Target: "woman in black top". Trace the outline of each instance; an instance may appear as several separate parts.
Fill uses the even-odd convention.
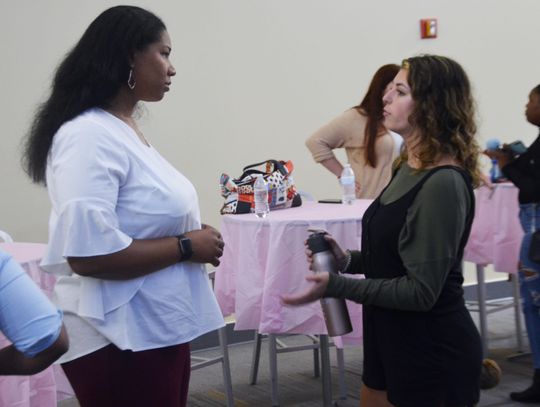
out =
[[[322,272],[306,277],[312,284],[305,293],[284,295],[284,303],[294,305],[312,301],[324,296],[346,298],[363,304],[364,365],[360,402],[363,407],[384,406],[411,407],[443,407],[471,406],[478,401],[482,353],[479,334],[464,304],[461,267],[463,252],[469,233],[474,213],[474,195],[471,188],[479,181],[478,157],[479,149],[475,137],[474,105],[468,78],[459,64],[446,57],[426,55],[406,59],[384,98],[385,126],[403,136],[406,149],[390,183],[364,214],[362,222],[362,251],[343,251],[331,237],[327,236],[343,273],[361,273],[366,279],[351,279],[344,276]]]
[[[515,158],[506,145],[500,150],[492,151],[485,151],[486,155],[497,159],[503,173],[519,190],[520,220],[524,233],[520,254],[519,273],[523,311],[525,318],[529,341],[533,356],[534,370],[533,384],[523,391],[510,393],[511,400],[526,402],[540,402],[540,264],[531,261],[528,255],[532,232],[540,228],[540,136],[538,136],[525,153]],[[540,84],[530,92],[525,114],[528,122],[540,128]]]

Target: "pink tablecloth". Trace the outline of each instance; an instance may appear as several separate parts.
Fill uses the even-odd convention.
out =
[[[308,228],[324,229],[330,232],[344,248],[359,248],[361,233],[361,218],[371,201],[367,200],[357,200],[352,206],[337,204],[323,204],[306,201],[301,207],[271,212],[266,219],[258,219],[252,214],[222,216],[221,231],[226,244],[220,266],[216,269],[215,292],[224,315],[235,314],[235,330],[255,329],[262,333],[327,334],[319,301],[298,307],[283,306],[280,301],[280,295],[305,289],[308,285],[304,278],[310,273],[304,252],[304,241],[309,236]],[[361,341],[361,306],[349,301],[348,306],[355,331],[343,338],[345,344]]]
[[[480,265],[492,264],[495,271],[507,273],[516,273],[521,242],[523,234],[518,217],[519,209],[517,188],[511,183],[496,184],[493,190],[486,187],[481,187],[476,190],[476,208],[475,217],[469,240],[464,252],[464,260]]]
[[[58,401],[73,395],[73,391],[63,372],[59,366],[54,365],[35,375],[29,376],[0,376],[0,407],[56,407]],[[45,251],[46,245],[34,243],[0,243],[0,249],[11,254],[16,261],[20,264],[33,280],[47,295],[51,295],[55,282],[55,277],[40,270],[39,263]],[[11,343],[0,333],[0,349]]]

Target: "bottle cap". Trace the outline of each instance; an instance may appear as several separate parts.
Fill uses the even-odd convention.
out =
[[[321,232],[314,232],[308,237],[307,242],[308,247],[313,253],[317,253],[331,250],[330,244],[324,237],[325,233]]]

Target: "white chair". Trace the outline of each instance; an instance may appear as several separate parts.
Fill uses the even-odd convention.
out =
[[[322,359],[324,357],[328,358],[328,346],[334,346],[333,343],[328,344],[328,338],[324,342],[319,336],[313,335],[294,335],[308,337],[311,343],[303,345],[296,345],[290,346],[278,339],[278,336],[292,336],[287,334],[282,335],[276,334],[263,335],[256,331],[255,334],[252,360],[249,383],[254,386],[257,381],[259,363],[261,348],[261,343],[264,336],[268,336],[269,362],[271,385],[271,394],[272,406],[278,406],[279,402],[278,387],[277,354],[305,350],[313,350],[314,366],[314,377],[320,377],[319,351]],[[338,368],[339,398],[343,400],[347,399],[347,390],[345,380],[344,357],[344,353],[343,349],[336,347],[337,364]],[[329,381],[330,371],[323,375],[323,393],[331,394],[331,387],[329,382],[325,382],[325,375]]]
[[[230,370],[230,365],[228,349],[227,332],[227,325],[218,329],[219,343],[219,347],[221,351],[221,355],[212,358],[197,356],[195,351],[191,356],[191,370],[193,371],[218,363],[222,363],[222,371],[224,384],[224,388],[226,396],[226,403],[227,407],[234,407],[234,400],[232,388],[232,382]],[[213,286],[215,270],[208,273]]]
[[[524,348],[523,338],[522,317],[520,295],[519,280],[517,274],[509,274],[510,279],[512,286],[512,297],[504,298],[498,298],[489,300],[487,296],[487,285],[485,281],[485,266],[478,264],[476,265],[477,287],[477,301],[471,300],[465,302],[469,312],[478,312],[479,320],[479,326],[482,342],[483,353],[485,358],[489,355],[487,318],[490,314],[510,308],[514,309],[515,332],[517,341],[517,356],[527,354]],[[507,358],[511,359],[513,355]]]
[[[12,243],[13,241],[13,239],[8,233],[1,230],[0,231],[0,240],[2,240],[7,243]]]

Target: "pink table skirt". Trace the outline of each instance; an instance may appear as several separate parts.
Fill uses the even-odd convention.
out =
[[[469,240],[464,253],[464,260],[480,265],[492,264],[495,271],[507,273],[516,273],[523,233],[519,221],[518,189],[510,183],[496,184],[493,190],[486,187],[481,187],[476,190],[476,206],[475,217]]]
[[[68,381],[59,365],[54,365],[33,376],[0,376],[0,407],[56,407],[58,401],[71,397],[74,393]],[[44,272],[39,268],[39,263],[46,249],[46,244],[28,243],[0,243],[0,249],[12,255],[15,260],[19,263],[37,285],[50,297],[54,288],[55,279],[53,275]],[[11,343],[0,333],[0,348],[7,346]]]
[[[319,301],[294,308],[282,305],[280,299],[282,294],[295,292],[307,288],[308,284],[304,279],[310,273],[304,252],[304,242],[310,233],[309,228],[324,229],[330,232],[343,247],[359,249],[361,233],[361,217],[371,202],[370,200],[357,200],[353,205],[305,203],[300,207],[271,212],[266,219],[258,219],[253,214],[239,215],[227,215],[222,218],[221,231],[226,244],[220,266],[216,269],[215,293],[224,315],[235,314],[235,330],[255,329],[262,333],[326,334],[327,332]],[[343,338],[343,343],[358,343],[361,339],[361,305],[348,301],[348,308],[355,331]]]

